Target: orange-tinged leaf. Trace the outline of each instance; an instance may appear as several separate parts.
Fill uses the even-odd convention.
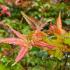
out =
[[[61,17],[61,13],[59,13],[59,15],[56,21],[55,26],[56,24],[56,29],[55,30],[57,31],[54,31],[58,34],[64,34],[65,32],[66,31],[62,29],[62,22]]]
[[[60,35],[65,33],[65,31],[62,27],[62,22],[61,17],[61,13],[59,13],[59,15],[57,19],[55,24],[53,26],[51,22],[50,25],[48,32],[49,31],[51,33],[57,34]]]
[[[59,13],[59,15],[57,19],[55,25],[56,23],[56,26],[60,29],[62,29],[62,22],[61,17],[61,13]]]

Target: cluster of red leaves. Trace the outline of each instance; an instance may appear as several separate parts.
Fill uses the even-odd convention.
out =
[[[46,47],[46,48],[51,50],[55,48],[56,47],[49,44],[48,43],[43,41],[42,38],[44,36],[46,36],[46,33],[40,30],[43,29],[43,27],[48,23],[43,23],[39,21],[38,22],[40,23],[36,23],[35,20],[33,20],[24,13],[22,12],[23,17],[24,17],[30,26],[32,26],[32,30],[33,29],[35,28],[34,32],[33,33],[31,37],[33,39],[29,40],[28,41],[28,36],[26,35],[24,35],[15,30],[9,26],[8,26],[10,29],[17,37],[9,38],[0,39],[0,43],[6,43],[10,44],[17,45],[20,47],[20,51],[19,51],[18,55],[15,60],[15,63],[19,62],[27,53],[29,49],[27,49],[31,47],[29,46],[38,46],[42,48]],[[62,28],[61,18],[60,15],[58,17],[55,25],[51,25],[49,29],[51,31],[50,29],[52,29],[53,33],[62,34],[64,33],[64,30]],[[0,25],[2,24],[5,25],[3,23],[0,23]],[[55,32],[55,30],[56,30],[56,31]],[[34,27],[34,28],[33,28],[33,27]]]
[[[4,5],[0,4],[0,10],[1,8],[0,15],[0,16],[4,15],[4,14],[8,16],[12,16],[11,15],[10,11],[8,11],[8,7]]]

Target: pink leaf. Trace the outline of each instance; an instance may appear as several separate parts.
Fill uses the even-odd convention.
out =
[[[53,49],[55,47],[53,46],[48,44],[48,43],[41,41],[36,41],[38,42],[34,42],[34,46],[46,47],[49,49]]]
[[[21,48],[21,45],[26,46],[26,45],[22,39],[16,38],[7,38],[3,39],[0,39],[0,43],[7,43],[15,45],[19,45]]]
[[[22,39],[26,39],[26,36],[15,30],[11,27],[8,25],[11,30],[18,38]]]
[[[41,30],[48,24],[46,21],[45,23],[41,23],[41,24],[38,29]]]
[[[15,60],[16,63],[20,61],[26,54],[28,51],[28,49],[24,47],[22,48],[21,48],[18,55]]]
[[[39,20],[34,18],[35,17],[31,17],[27,16],[24,12],[21,12],[22,15],[31,27],[33,30],[42,30],[44,26],[45,27],[47,24],[47,22],[44,23]]]
[[[49,30],[53,31],[53,29],[54,31],[56,26],[54,25],[51,24],[53,23],[50,23]]]
[[[8,44],[18,45],[21,49],[18,55],[15,60],[17,62],[18,62],[24,57],[27,52],[28,45],[21,39],[17,38],[7,38],[3,39],[0,39],[0,43],[10,43]]]
[[[36,26],[37,21],[36,23],[37,20],[29,17],[23,12],[21,12],[22,15],[28,23],[33,30],[35,30],[37,25]]]
[[[62,22],[61,17],[61,13],[59,13],[59,15],[56,21],[56,23],[55,23],[58,28],[62,29]]]

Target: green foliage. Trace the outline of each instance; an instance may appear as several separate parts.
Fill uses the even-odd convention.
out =
[[[62,59],[64,54],[63,53],[61,50],[61,48],[65,45],[67,45],[70,49],[70,33],[66,33],[66,34],[61,36],[53,35],[47,36],[44,38],[42,39],[52,45],[58,46],[59,47],[54,50],[55,51],[51,51],[47,52],[49,51],[44,50],[34,47],[30,49],[28,54],[26,55],[24,59],[15,65],[14,66],[10,66],[14,63],[14,59],[18,52],[19,48],[15,48],[17,46],[14,46],[14,49],[12,46],[13,45],[5,44],[0,44],[0,70],[24,70],[28,69],[29,70],[60,70],[60,68],[64,66],[65,59],[64,62]],[[42,19],[40,18],[44,17],[43,20],[44,21],[50,22],[50,20],[53,24],[54,23],[56,18],[58,14],[58,12],[62,11],[61,12],[62,14],[63,24],[63,26],[65,22],[66,25],[70,25],[70,12],[69,5],[68,5],[64,3],[55,4],[51,4],[47,2],[48,3],[43,3],[40,1],[36,1],[36,6],[33,8],[32,8],[29,10],[28,11],[24,10],[25,12],[26,13],[38,19]],[[22,10],[13,6],[11,6],[10,8],[9,6],[11,13],[11,17],[6,17],[5,19],[5,17],[1,20],[5,22],[5,24],[8,24],[13,28],[23,34],[27,35],[31,33],[31,29],[30,27],[24,19],[22,19],[22,16],[20,12]],[[6,30],[0,29],[0,38],[1,38],[5,37],[4,38],[9,36],[9,34],[5,31]],[[12,54],[8,54],[11,56],[8,56],[1,52],[5,49],[8,49],[6,50],[11,51]],[[0,0],[1,3],[4,3],[4,1],[2,0]],[[68,63],[70,64],[70,59],[68,59]],[[68,65],[67,66],[70,70],[69,66],[70,68],[70,65]],[[52,56],[49,56],[49,52],[51,55]],[[13,52],[12,49],[14,50]]]
[[[64,43],[70,46],[70,32],[66,34],[64,38]]]
[[[15,20],[17,19],[13,20],[9,19],[4,19],[4,21],[5,23],[10,25],[15,29],[19,31],[23,34],[29,34],[31,30],[30,29],[30,28],[25,22],[23,23],[18,20],[19,19]]]
[[[66,19],[64,22],[65,24],[70,25],[70,19]]]
[[[0,0],[0,3],[4,3],[4,0]]]
[[[2,64],[0,64],[0,70],[9,70],[9,68],[8,68]]]

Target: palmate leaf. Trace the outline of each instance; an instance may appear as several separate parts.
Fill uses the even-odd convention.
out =
[[[43,47],[47,46],[49,48],[53,48],[53,46],[48,45],[47,42],[38,41],[39,38],[40,40],[43,36],[47,36],[45,35],[47,34],[41,31],[43,28],[43,27],[47,25],[47,22],[44,23],[34,18],[32,18],[28,16],[23,12],[21,12],[22,15],[31,27],[34,25],[35,25],[36,31],[35,30],[32,36],[32,40],[33,39],[35,44],[33,45],[40,46],[45,46]],[[36,41],[37,38],[37,43]]]
[[[8,38],[2,39],[1,38],[0,43],[6,43],[10,44],[17,45],[20,47],[20,50],[18,55],[15,60],[15,63],[13,65],[21,60],[25,55],[28,51],[28,48],[31,46],[37,46],[43,48],[48,48],[48,50],[49,54],[53,55],[53,56],[58,58],[59,60],[62,56],[63,58],[63,52],[62,54],[64,46],[63,44],[63,40],[62,42],[63,38],[61,36],[63,35],[65,31],[62,29],[62,24],[60,15],[59,13],[59,17],[58,17],[55,25],[50,25],[52,26],[51,30],[52,28],[54,35],[57,37],[55,39],[51,38],[48,38],[48,35],[44,32],[40,30],[43,28],[42,25],[44,26],[46,25],[41,23],[41,25],[39,25],[39,27],[40,29],[37,28],[36,31],[35,29],[31,35],[31,39],[30,40],[28,34],[27,36],[23,34],[20,33],[12,28],[8,25],[7,25],[9,29],[10,29],[12,33],[13,33],[18,37]],[[24,17],[28,23],[29,24],[35,24],[35,21],[34,23],[32,19],[30,19],[27,15],[26,16],[24,12],[24,16],[26,17]],[[44,39],[43,41],[43,37],[47,37]]]
[[[18,45],[20,47],[20,51],[17,57],[16,56],[15,63],[14,63],[13,66],[15,63],[19,62],[25,55],[28,52],[28,48],[32,45],[32,46],[39,46],[43,48],[43,47],[46,47],[50,49],[52,49],[53,47],[52,45],[47,44],[47,42],[43,42],[38,40],[39,41],[35,40],[33,41],[34,44],[32,44],[32,42],[28,41],[28,39],[27,39],[28,37],[26,35],[23,35],[17,31],[12,28],[9,25],[5,25],[5,28],[7,26],[11,30],[11,32],[13,32],[17,36],[17,38],[16,37],[13,37],[13,38],[4,38],[4,39],[0,39],[0,43],[8,43],[8,44]],[[33,37],[35,39],[35,38],[38,38],[38,37],[40,38],[43,37],[45,35],[45,33],[43,33],[41,31],[39,31],[38,30],[34,32],[34,34],[31,36],[36,35]],[[2,23],[0,23],[2,25]],[[38,43],[38,41],[40,42]],[[38,32],[40,32],[38,33]],[[37,41],[35,42],[35,41]],[[4,25],[4,24],[3,24]],[[35,38],[34,37],[35,37]],[[32,40],[33,40],[33,39]]]
[[[6,38],[4,39],[0,39],[0,43],[7,43],[15,45],[18,45],[20,47],[20,51],[18,55],[15,60],[15,64],[16,63],[19,61],[24,57],[28,50],[26,44],[24,43],[22,39],[16,38]]]
[[[15,58],[15,63],[16,63],[22,59],[25,55],[27,53],[28,49],[27,50],[28,46],[29,46],[26,38],[25,35],[23,35],[9,26],[10,25],[5,25],[1,22],[0,24],[4,26],[4,27],[8,27],[18,38],[13,37],[15,38],[5,38],[1,39],[3,38],[0,39],[0,43],[6,43],[10,44],[17,45],[20,47],[20,51],[16,59]],[[22,54],[22,55],[21,56],[21,54]]]
[[[64,31],[62,27],[61,13],[60,12],[55,24],[53,25],[51,23],[50,28],[49,28],[51,32],[56,36],[56,39],[50,39],[47,37],[47,34],[46,35],[40,36],[40,34],[42,34],[42,31],[38,31],[39,30],[39,28],[43,28],[43,27],[41,27],[41,24],[40,27],[39,26],[37,31],[35,31],[36,33],[34,33],[34,36],[32,35],[32,40],[34,40],[33,42],[34,42],[34,44],[36,46],[44,47],[45,48],[47,46],[48,48],[53,48],[53,45],[55,48],[54,50],[50,50],[50,53],[49,54],[53,55],[54,57],[57,57],[58,59],[61,59],[63,57],[63,54],[62,51],[64,51],[65,48],[64,48],[63,41],[62,41],[63,40],[61,35],[63,35],[65,33],[65,30]],[[36,24],[35,21],[33,22],[33,20],[30,18],[27,15],[25,16],[25,13],[22,12],[22,14],[25,19],[29,24]],[[44,40],[42,40],[43,37],[46,36],[46,38]],[[41,23],[42,25],[46,25],[43,23],[43,24]],[[40,39],[38,40],[38,39]],[[31,22],[32,21],[32,22]],[[33,23],[32,22],[33,22]],[[38,23],[39,24],[39,23]],[[60,35],[60,36],[59,36]],[[42,41],[41,40],[42,40]],[[50,44],[50,45],[49,45]]]
[[[54,46],[47,44],[47,42],[43,42],[38,40],[38,39],[40,39],[44,36],[46,36],[46,34],[40,30],[44,29],[42,28],[47,25],[47,22],[44,23],[38,20],[37,21],[34,17],[33,19],[28,16],[23,12],[21,12],[22,15],[31,27],[33,26],[31,25],[35,25],[36,30],[34,32],[32,36],[32,40],[35,40],[33,42],[35,43],[33,45],[42,47],[46,47],[50,49],[52,49]],[[37,39],[37,40],[36,40],[36,39]]]

